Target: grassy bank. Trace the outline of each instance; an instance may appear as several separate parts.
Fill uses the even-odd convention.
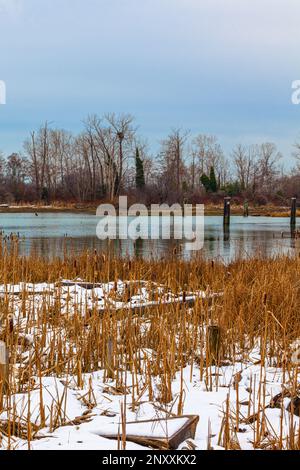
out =
[[[101,204],[100,200],[99,203],[81,204],[68,204],[60,202],[54,203],[50,205],[34,204],[22,204],[7,206],[0,206],[0,213],[53,213],[57,212],[76,213],[96,214],[97,207]],[[275,206],[271,205],[259,206],[254,206],[249,203],[249,215],[252,216],[281,217],[290,217],[290,208],[286,206]],[[205,204],[205,215],[223,215],[223,205]],[[232,215],[239,215],[241,216],[245,213],[242,205],[231,204],[231,211]],[[300,210],[297,211],[297,216],[300,217]]]

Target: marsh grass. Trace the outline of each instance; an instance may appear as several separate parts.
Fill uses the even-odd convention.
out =
[[[121,412],[120,433],[120,448],[126,448],[126,409],[130,395],[131,410],[137,410],[146,389],[149,400],[171,415],[184,414],[185,394],[182,371],[187,365],[191,367],[191,382],[195,371],[205,383],[208,391],[219,390],[218,367],[238,362],[249,363],[249,352],[258,344],[259,356],[257,363],[261,368],[259,381],[250,386],[248,406],[241,408],[239,394],[239,376],[234,378],[232,386],[236,394],[234,410],[227,399],[218,441],[225,449],[239,449],[239,429],[246,423],[253,430],[253,448],[299,449],[300,434],[292,413],[288,436],[270,431],[266,410],[270,402],[265,393],[265,365],[281,368],[289,397],[299,395],[299,366],[292,362],[292,343],[300,337],[300,259],[286,257],[240,260],[228,265],[196,259],[185,261],[174,255],[162,260],[122,259],[108,253],[85,252],[80,255],[65,254],[64,258],[46,260],[33,254],[27,257],[20,256],[17,241],[10,245],[10,249],[1,241],[0,254],[0,284],[6,286],[19,283],[57,282],[62,279],[80,278],[92,283],[124,280],[129,281],[128,299],[134,294],[134,281],[143,280],[147,282],[163,284],[173,292],[207,291],[207,299],[199,299],[191,309],[183,305],[159,305],[139,312],[125,309],[116,312],[109,309],[101,313],[97,308],[87,309],[84,303],[77,305],[73,313],[61,315],[61,289],[58,284],[53,303],[50,292],[43,292],[43,302],[36,306],[35,295],[25,290],[20,294],[21,310],[17,320],[13,318],[14,304],[18,297],[3,293],[0,300],[0,316],[2,323],[0,338],[9,347],[10,359],[7,394],[2,396],[7,418],[0,421],[0,437],[9,449],[14,448],[16,436],[27,440],[29,449],[33,440],[38,438],[38,431],[46,427],[47,415],[50,432],[70,423],[66,411],[67,392],[58,398],[53,397],[51,410],[46,411],[43,401],[42,378],[52,376],[63,379],[67,385],[75,378],[75,386],[80,390],[88,385],[89,392],[82,399],[89,412],[78,419],[77,423],[88,421],[96,404],[92,386],[85,384],[85,374],[103,369],[109,393],[124,396]],[[211,357],[208,326],[219,327],[221,334],[221,352],[217,359]],[[13,396],[17,393],[28,393],[28,405],[20,417],[15,408]],[[33,422],[30,405],[33,390],[40,390],[39,417]],[[181,375],[179,396],[174,396],[172,384],[177,373]],[[211,299],[209,293],[223,293]],[[283,403],[275,405],[282,408],[281,419],[283,421]],[[131,387],[127,385],[127,376],[131,377]],[[154,291],[153,296],[158,301],[159,297]],[[28,333],[33,334],[32,340],[28,339]],[[208,448],[212,444],[208,435]]]

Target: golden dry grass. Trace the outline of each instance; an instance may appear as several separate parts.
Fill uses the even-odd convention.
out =
[[[172,401],[172,381],[176,373],[188,365],[198,368],[201,380],[205,379],[208,390],[212,389],[211,358],[211,343],[207,336],[208,326],[219,326],[221,333],[221,350],[216,365],[246,360],[256,341],[260,339],[260,365],[267,363],[281,368],[288,378],[290,396],[297,396],[299,367],[291,362],[291,344],[300,337],[300,259],[283,257],[268,260],[260,259],[241,260],[228,265],[196,259],[185,261],[174,256],[164,260],[119,259],[107,253],[87,252],[77,256],[70,254],[61,259],[46,260],[37,256],[21,257],[18,253],[18,243],[9,250],[3,245],[0,250],[0,284],[6,285],[21,282],[55,282],[61,279],[73,279],[78,277],[92,283],[122,280],[140,280],[151,281],[166,285],[174,292],[204,290],[208,293],[218,292],[224,294],[211,300],[198,300],[192,309],[182,305],[165,306],[159,305],[143,312],[122,310],[117,313],[108,310],[101,314],[95,308],[85,312],[82,304],[73,315],[61,315],[58,289],[55,303],[49,301],[49,294],[45,293],[42,308],[35,308],[34,295],[23,292],[22,327],[20,321],[12,325],[11,317],[13,306],[11,297],[3,295],[0,301],[0,317],[3,321],[0,340],[5,340],[10,352],[9,386],[6,404],[14,393],[30,391],[36,384],[31,383],[31,376],[40,378],[53,375],[58,377],[75,376],[80,389],[84,384],[83,374],[104,369],[107,378],[116,379],[115,389],[121,394],[126,390],[124,368],[131,373],[134,386],[132,390],[132,407],[138,406],[141,387],[137,377],[143,375],[143,387],[148,387],[149,399],[153,398],[152,377],[160,377],[160,395],[157,400],[164,406]],[[239,408],[238,399],[234,418],[228,407],[224,417],[224,425],[220,432],[220,443],[227,448],[236,448],[235,429],[239,427]],[[36,428],[26,416],[22,422],[0,424],[0,431],[8,436],[22,434],[30,441],[36,433]],[[255,438],[254,447],[262,448],[265,444],[264,411],[253,422]],[[267,448],[299,448],[298,433],[293,428],[288,444],[280,437],[267,444]],[[53,411],[51,430],[66,423],[59,403]],[[35,330],[33,344],[27,344],[24,333]],[[184,398],[182,392],[175,414],[182,415]],[[29,359],[16,368],[22,354],[30,349]],[[86,403],[93,409],[92,389]],[[42,401],[40,405],[41,429],[44,425]],[[153,351],[151,358],[141,352],[149,349]],[[249,407],[247,418],[251,420],[251,411]],[[261,409],[267,404],[262,398]],[[257,386],[263,387],[263,378]]]

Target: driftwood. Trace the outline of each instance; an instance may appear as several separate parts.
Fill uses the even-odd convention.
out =
[[[91,290],[98,287],[102,287],[104,285],[100,283],[93,283],[81,281],[61,281],[55,284],[58,287],[72,287],[77,286],[83,288],[87,290]]]
[[[126,310],[131,311],[135,313],[142,314],[147,311],[154,309],[161,306],[173,306],[177,305],[181,306],[190,307],[194,306],[197,300],[199,301],[203,297],[191,298],[187,297],[185,298],[177,298],[169,300],[163,300],[148,302],[142,303],[144,304],[128,305],[128,304],[122,307],[114,308],[113,306],[109,309],[112,311],[117,311]],[[104,308],[103,311],[108,309]]]
[[[156,300],[144,302],[138,302],[135,304],[131,302],[129,297],[127,302],[123,302],[122,306],[115,307],[112,299],[108,296],[105,300],[105,305],[99,309],[99,313],[107,311],[116,312],[123,310],[126,310],[140,314],[142,314],[147,311],[154,309],[160,306],[169,306],[176,305],[188,307],[193,307],[199,300],[205,301],[211,304],[214,298],[219,297],[223,294],[219,293],[209,293],[201,291],[194,294],[184,292],[176,297],[168,299],[163,298]],[[70,281],[67,280],[56,283],[56,287],[72,287],[77,286],[87,290],[91,290],[95,288],[103,287],[103,283],[93,283],[81,281]],[[124,281],[124,283],[128,288],[132,285],[146,285],[150,284],[146,281]],[[162,287],[164,286],[156,285],[158,287]]]
[[[143,420],[145,421],[130,422],[126,423],[126,440],[146,447],[150,447],[161,450],[176,450],[182,442],[184,442],[189,438],[194,439],[199,420],[199,416],[195,415],[185,415],[178,417],[172,417],[165,419]],[[146,424],[152,424],[151,435],[139,435],[133,433],[135,432],[130,430],[131,425],[138,427]],[[182,426],[182,424],[170,435],[166,432],[162,432],[162,429],[167,428],[170,423],[173,423],[177,420],[180,424],[180,420],[186,420]],[[98,434],[102,437],[113,440],[116,440],[120,438],[120,432],[104,432]]]

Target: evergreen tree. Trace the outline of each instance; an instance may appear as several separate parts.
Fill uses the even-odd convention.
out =
[[[145,185],[144,168],[142,158],[141,160],[139,150],[140,149],[136,148],[136,188],[138,189],[142,189]]]
[[[206,191],[207,192],[216,193],[218,190],[218,184],[216,179],[214,167],[211,167],[210,171],[210,175],[209,177],[205,174],[202,175],[200,179],[200,180]]]
[[[210,181],[209,177],[205,174],[203,174],[200,179],[200,180],[206,191],[206,192],[210,192]]]
[[[214,193],[216,193],[218,190],[218,185],[215,173],[214,167],[212,166],[210,170],[210,191]]]

